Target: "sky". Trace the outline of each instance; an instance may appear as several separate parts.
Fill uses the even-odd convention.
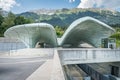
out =
[[[69,8],[99,8],[110,9],[120,11],[120,0],[0,0],[0,8],[1,8],[6,11],[12,11],[14,13],[20,13],[32,10],[43,9],[41,8],[48,9],[54,9]]]

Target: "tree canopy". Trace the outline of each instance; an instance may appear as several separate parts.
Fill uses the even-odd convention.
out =
[[[0,37],[3,37],[4,32],[9,28],[15,25],[26,24],[26,23],[30,23],[34,22],[30,19],[27,19],[22,16],[17,16],[11,12],[9,12],[7,16],[3,17],[1,13],[0,16]]]

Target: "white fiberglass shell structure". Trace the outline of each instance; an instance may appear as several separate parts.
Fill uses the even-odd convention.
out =
[[[107,38],[116,31],[111,27],[100,21],[91,17],[84,17],[79,19],[78,19],[73,22],[68,28],[63,35],[59,44],[60,44],[61,46],[68,45],[71,47],[77,47],[78,45],[83,43],[84,42],[89,44],[93,46],[94,47],[100,47],[101,43],[101,39],[103,38]]]
[[[29,24],[19,25],[9,28],[4,34],[5,37],[8,37],[20,39],[24,44],[25,42],[25,44],[28,48],[32,48],[35,47],[36,43],[39,42],[43,42],[48,44],[52,47],[56,47],[57,45],[57,39],[55,30],[52,25],[45,23],[32,23],[34,24]]]
[[[36,43],[39,42],[43,42],[48,44],[52,46],[50,47],[55,47],[59,46],[66,47],[64,46],[71,47],[78,47],[78,45],[84,42],[90,44],[94,47],[99,47],[101,43],[101,39],[103,38],[107,38],[108,37],[115,32],[115,30],[109,26],[102,22],[98,20],[91,17],[84,17],[79,19],[78,19],[71,24],[65,32],[61,38],[57,39],[55,30],[52,25],[45,23],[39,23],[27,24],[15,26],[10,28],[4,33],[5,37],[9,37],[16,38],[21,40],[25,43],[27,47],[31,47],[31,48],[35,47]]]

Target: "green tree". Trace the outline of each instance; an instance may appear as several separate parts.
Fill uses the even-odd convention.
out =
[[[60,37],[63,35],[64,31],[65,30],[60,27],[56,26],[55,28],[57,36]]]
[[[120,40],[120,32],[118,32],[110,36],[112,38],[117,38],[115,39]]]
[[[13,13],[9,12],[8,14],[9,15],[4,18],[2,23],[1,24],[1,28],[0,33],[1,31],[0,36],[3,36],[4,32],[10,27],[14,26],[15,24],[14,23],[15,15]]]
[[[0,27],[2,23],[4,19],[4,18],[0,13]]]
[[[111,38],[115,38],[116,39],[116,43],[117,47],[120,47],[120,28],[116,28],[116,33],[115,33],[109,37]]]
[[[7,17],[5,17],[3,23],[2,22],[2,27],[5,27],[3,28],[8,29],[10,27],[14,26],[15,24],[14,25],[15,15],[13,13],[9,12]]]
[[[32,21],[32,20],[24,18],[25,17],[19,16],[16,17],[13,13],[9,12],[8,14],[9,15],[3,18],[0,14],[0,36],[3,36],[4,32],[9,28],[15,25],[26,24],[27,23],[31,23]]]
[[[4,35],[2,34],[3,32],[3,27],[1,26],[3,22],[4,18],[0,13],[0,37]]]
[[[26,24],[27,23],[31,23],[32,21],[32,20],[24,18],[23,16],[17,16],[14,21],[15,23],[15,25]]]

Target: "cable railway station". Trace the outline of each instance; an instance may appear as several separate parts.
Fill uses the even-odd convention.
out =
[[[56,32],[54,28],[51,24],[45,23],[37,23],[18,25],[14,26],[6,30],[4,34],[5,37],[0,38],[0,53],[1,57],[6,57],[4,56],[18,58],[22,56],[23,57],[24,55],[25,59],[27,56],[36,58],[37,57],[44,59],[44,61],[38,69],[33,72],[29,76],[24,79],[29,80],[120,80],[120,49],[116,49],[116,40],[113,38],[109,38],[110,36],[111,35],[115,33],[115,30],[111,27],[104,23],[98,20],[91,17],[85,17],[78,19],[71,23],[61,38],[57,38]]]

